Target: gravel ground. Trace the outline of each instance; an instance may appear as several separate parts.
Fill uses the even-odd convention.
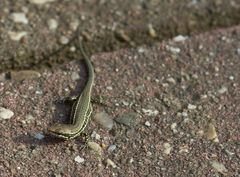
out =
[[[45,0],[28,0],[8,1],[0,1],[0,37],[1,41],[0,46],[0,71],[5,71],[11,69],[19,69],[46,66],[64,62],[67,60],[73,60],[63,48],[74,49],[75,30],[79,24],[82,29],[82,33],[88,41],[88,44],[93,53],[110,51],[114,51],[120,48],[145,44],[151,44],[155,42],[172,37],[178,34],[191,34],[208,30],[213,28],[225,26],[230,26],[238,24],[240,19],[240,0],[218,0],[214,1],[198,0],[183,0],[179,1],[153,0],[144,1],[134,0],[113,0],[109,1],[103,0],[99,1],[93,0],[73,0],[69,1]]]
[[[0,150],[1,154],[0,165],[0,173],[2,177],[13,176],[67,176],[170,176],[239,176],[240,156],[239,140],[240,91],[239,87],[240,79],[240,25],[227,29],[221,29],[195,36],[186,38],[179,36],[171,40],[149,46],[144,45],[134,49],[121,50],[111,53],[102,53],[92,56],[91,59],[95,66],[96,78],[93,94],[95,98],[100,96],[104,98],[103,104],[93,104],[94,111],[92,119],[86,131],[91,137],[86,148],[84,148],[84,136],[68,141],[61,141],[44,134],[46,128],[56,122],[67,122],[71,107],[59,101],[70,95],[76,95],[81,91],[87,78],[86,70],[82,61],[74,60],[52,70],[16,72],[0,74],[0,137]],[[80,55],[78,50],[70,52],[76,57]]]

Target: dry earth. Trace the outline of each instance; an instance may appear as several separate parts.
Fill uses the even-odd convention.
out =
[[[43,133],[52,123],[68,121],[70,106],[63,103],[56,102],[67,96],[78,94],[84,86],[87,76],[84,64],[78,60],[74,60],[52,70],[45,70],[35,73],[34,78],[27,79],[28,74],[11,73],[12,78],[8,79],[8,73],[1,73],[0,78],[0,130],[0,151],[1,155],[0,164],[0,173],[2,177],[15,176],[65,176],[162,176],[166,177],[179,176],[239,176],[240,156],[239,140],[240,91],[240,26],[225,29],[220,29],[184,39],[180,37],[150,46],[143,45],[133,49],[120,50],[112,53],[100,53],[91,57],[96,73],[96,80],[93,95],[104,97],[104,105],[94,104],[94,111],[92,120],[86,130],[91,136],[91,145],[82,150],[84,139],[80,137],[69,141],[61,141],[48,136]],[[106,120],[111,130],[106,129],[107,125],[96,120],[100,113],[101,118]],[[80,51],[70,51],[76,59],[80,55]],[[111,127],[111,120],[116,120],[121,123],[114,122]],[[27,78],[20,82],[22,76]]]

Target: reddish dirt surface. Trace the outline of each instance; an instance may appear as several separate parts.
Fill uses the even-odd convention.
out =
[[[14,112],[14,116],[5,120],[0,120],[0,151],[1,155],[0,164],[0,173],[2,177],[15,176],[134,176],[225,176],[238,176],[240,163],[239,133],[240,97],[240,41],[240,25],[227,29],[221,29],[189,38],[182,42],[166,41],[150,46],[141,46],[135,49],[120,50],[113,53],[103,53],[90,57],[96,69],[96,80],[93,95],[100,95],[106,97],[106,106],[94,105],[94,111],[93,115],[104,110],[114,119],[125,112],[133,111],[141,114],[135,126],[129,127],[115,123],[112,130],[108,131],[100,126],[96,121],[92,120],[86,130],[90,134],[94,131],[100,135],[99,139],[92,138],[91,141],[98,143],[104,152],[100,158],[89,147],[81,150],[83,141],[81,137],[68,141],[62,141],[46,136],[40,140],[33,137],[38,133],[44,132],[48,126],[58,121],[66,121],[69,115],[70,106],[55,102],[71,94],[78,94],[84,86],[87,77],[83,63],[75,60],[55,69],[41,71],[41,77],[35,79],[20,81],[8,80],[1,76],[0,87],[0,106],[8,109]],[[205,135],[206,129],[210,123],[216,128],[218,141],[208,140]],[[214,160],[223,165],[226,169],[222,171],[218,171],[211,165]],[[73,81],[70,76],[75,72],[79,72],[80,79]],[[106,163],[108,157],[117,165],[116,169]],[[117,148],[112,152],[107,152],[107,147],[114,144]],[[78,163],[74,160],[79,155],[85,162]],[[146,109],[156,112],[152,115],[147,114]],[[131,108],[122,102],[132,103]],[[77,58],[79,50],[72,54]]]

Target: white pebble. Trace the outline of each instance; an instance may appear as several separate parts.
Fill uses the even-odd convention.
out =
[[[48,26],[50,30],[56,30],[58,26],[58,22],[54,19],[49,19],[48,22]]]
[[[172,39],[176,42],[181,42],[186,40],[187,38],[188,40],[188,36],[179,35],[175,37]]]
[[[96,140],[100,140],[101,136],[100,135],[96,133],[95,138]]]
[[[0,108],[0,119],[10,119],[14,114],[15,113],[10,110],[2,107],[0,107]]]
[[[76,51],[76,47],[75,46],[71,46],[70,49],[71,52],[75,52]]]
[[[147,127],[150,127],[151,125],[149,121],[146,121],[145,124]]]
[[[107,159],[106,161],[108,165],[113,166],[111,167],[116,168],[117,167],[115,163],[110,159]]]
[[[176,126],[177,128],[177,123],[173,123],[172,125],[171,123],[171,130],[174,132],[172,133],[177,133]]]
[[[122,102],[124,106],[129,106],[129,103],[127,101],[123,100]]]
[[[189,116],[188,115],[188,113],[186,112],[182,112],[182,116],[185,117]]]
[[[60,39],[61,44],[63,44],[64,45],[69,43],[69,39],[65,36],[61,36]]]
[[[169,83],[176,84],[176,82],[174,78],[170,77],[171,78],[167,78],[167,80]]]
[[[157,110],[146,109],[142,108],[143,113],[148,116],[155,116],[160,112]]]
[[[164,143],[163,146],[164,147],[164,151],[163,152],[168,155],[169,154],[171,153],[172,147],[169,143]]]
[[[107,86],[106,89],[109,90],[113,90],[113,87],[111,86]]]
[[[81,163],[85,161],[85,159],[80,157],[79,155],[77,156],[76,156],[74,160],[78,163]]]
[[[176,47],[169,46],[165,47],[171,52],[177,54],[175,53],[180,53],[181,51],[181,49]]]
[[[38,95],[42,95],[44,93],[42,91],[38,91],[38,90],[34,92]]]
[[[188,104],[188,108],[189,110],[193,110],[196,109],[196,106],[191,104]]]
[[[28,24],[28,20],[25,14],[23,13],[12,13],[11,15],[11,19],[12,18],[14,22],[19,23]]]
[[[218,91],[219,94],[222,94],[228,91],[228,89],[227,88],[223,86],[224,87],[221,87]]]
[[[25,31],[18,32],[10,31],[9,30],[8,34],[11,39],[15,41],[19,41],[20,40],[25,36],[27,35],[27,32]]]
[[[234,80],[234,76],[229,76],[229,80]]]
[[[30,0],[30,2],[38,5],[41,5],[46,3],[56,1],[54,0]]]
[[[79,78],[80,80],[80,76],[79,73],[75,72],[74,71],[71,75],[71,79],[74,81],[78,80]]]
[[[139,47],[138,50],[139,53],[144,53],[145,51],[146,50],[142,47]]]
[[[129,162],[131,165],[134,161],[134,159],[132,158],[130,158]]]

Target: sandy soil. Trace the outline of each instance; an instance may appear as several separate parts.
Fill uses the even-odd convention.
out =
[[[226,29],[220,29],[177,41],[180,37],[150,46],[143,45],[133,49],[120,50],[112,53],[100,53],[91,57],[96,73],[96,80],[93,93],[94,96],[101,96],[105,98],[105,105],[94,104],[94,112],[90,123],[86,131],[91,137],[90,142],[96,146],[89,146],[82,150],[84,142],[83,136],[69,141],[61,141],[43,134],[47,127],[55,122],[67,122],[70,112],[70,106],[63,103],[57,102],[68,96],[80,93],[87,78],[87,74],[83,62],[76,60],[67,63],[51,70],[46,69],[36,74],[34,78],[28,79],[28,73],[23,81],[20,74],[12,73],[12,79],[8,79],[8,73],[1,73],[0,78],[0,130],[0,154],[0,173],[2,177],[13,176],[67,176],[165,176],[238,176],[240,163],[239,133],[240,95],[239,85],[240,81],[240,25]],[[96,121],[96,116],[104,111],[106,116],[101,119],[109,118],[115,122],[109,131]],[[77,59],[81,53],[77,50],[68,52]],[[114,120],[123,118],[122,123],[118,123]],[[129,116],[134,112],[135,116]]]

